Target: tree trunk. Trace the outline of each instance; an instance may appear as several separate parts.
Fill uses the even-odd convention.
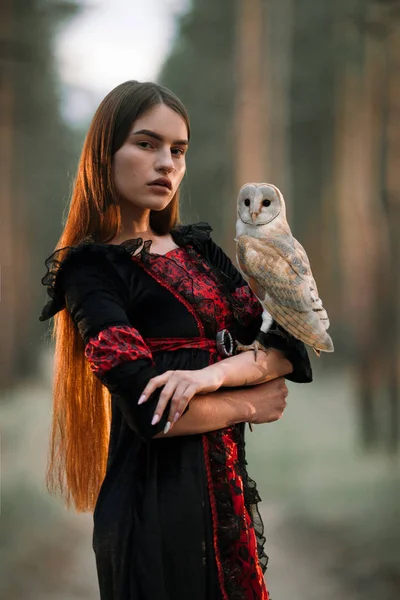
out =
[[[265,59],[262,42],[263,38],[263,21],[262,0],[238,0],[236,20],[236,63],[237,83],[235,103],[235,143],[234,161],[235,195],[242,185],[250,181],[262,181],[266,171],[266,160],[265,156],[267,131],[267,114],[265,92]],[[226,248],[229,255],[234,257],[235,253],[234,239],[236,218],[236,194],[231,202],[227,203],[225,224],[226,230]]]
[[[2,336],[2,347],[0,369],[0,384],[3,389],[8,387],[12,381],[14,367],[16,363],[16,278],[13,269],[13,241],[16,236],[13,206],[13,181],[15,132],[13,127],[14,117],[13,52],[14,39],[13,16],[13,0],[5,0],[1,3],[0,12],[0,38],[2,42],[0,52],[0,204],[1,208],[0,229],[0,254],[1,258],[0,271],[0,328]]]

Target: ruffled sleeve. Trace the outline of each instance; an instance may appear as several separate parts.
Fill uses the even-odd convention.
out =
[[[251,343],[256,337],[261,328],[263,308],[260,303],[238,270],[229,258],[218,245],[214,242],[209,234],[210,229],[206,240],[204,236],[198,243],[198,247],[202,252],[207,262],[216,273],[216,270],[230,298],[235,319],[238,325],[238,338],[243,344]],[[307,350],[303,342],[299,341],[274,322],[267,334],[263,336],[263,344],[269,347],[281,350],[293,366],[293,372],[285,377],[289,380],[299,383],[308,383],[312,381],[312,370]]]
[[[41,280],[42,285],[47,288],[48,301],[43,308],[39,320],[46,321],[65,308],[66,304],[64,283],[64,276],[74,269],[79,271],[86,267],[98,266],[102,264],[107,265],[109,273],[111,264],[114,277],[118,271],[122,276],[119,282],[120,292],[123,279],[123,266],[127,264],[129,254],[134,253],[142,244],[143,240],[139,238],[130,240],[125,246],[95,244],[89,237],[76,246],[67,246],[54,251],[45,261],[46,273]]]
[[[49,301],[43,309],[39,320],[44,321],[66,307],[85,345],[84,353],[93,373],[110,391],[128,425],[144,439],[150,439],[164,428],[168,415],[167,409],[159,423],[152,427],[151,422],[162,388],[158,389],[145,403],[139,406],[137,402],[144,388],[150,379],[160,374],[150,351],[139,331],[132,326],[128,314],[128,305],[131,306],[130,290],[134,284],[131,278],[135,276],[130,253],[126,247],[96,244],[82,244],[78,246],[60,249],[46,260],[48,272],[41,282],[48,287]]]

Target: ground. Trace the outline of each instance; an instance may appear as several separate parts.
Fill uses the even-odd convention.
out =
[[[338,372],[316,377],[317,382],[307,386],[291,385],[287,408],[283,418],[277,423],[258,427],[246,436],[250,475],[257,481],[263,501],[261,509],[265,525],[269,560],[267,578],[272,600],[359,600],[369,598],[396,600],[400,597],[400,491],[398,463],[380,454],[366,455],[358,448],[352,383],[349,373]],[[49,497],[44,486],[48,431],[51,413],[49,356],[45,355],[42,372],[35,379],[25,382],[0,402],[1,442],[1,539],[5,541],[0,547],[0,597],[10,600],[99,600],[94,555],[91,548],[92,515],[67,513],[59,500]]]

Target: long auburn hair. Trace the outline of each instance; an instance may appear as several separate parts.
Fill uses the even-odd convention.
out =
[[[93,374],[84,355],[84,343],[68,312],[65,308],[54,317],[52,336],[55,341],[55,350],[53,380],[53,411],[46,479],[47,490],[52,494],[60,493],[69,509],[72,500],[77,512],[93,511],[106,470],[111,416],[110,393]],[[85,140],[79,163],[67,219],[56,249],[76,245],[89,235],[97,242],[108,242],[121,232],[121,218],[118,203],[118,194],[112,174],[112,161],[114,153],[123,145],[134,121],[151,108],[164,104],[182,116],[190,133],[189,119],[184,106],[172,92],[163,86],[150,82],[127,81],[113,89],[102,101],[93,118]],[[179,189],[168,206],[160,211],[150,211],[150,225],[153,231],[159,235],[166,234],[179,223]]]

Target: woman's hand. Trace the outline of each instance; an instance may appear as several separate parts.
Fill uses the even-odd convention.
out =
[[[191,403],[191,409],[178,420],[174,427],[165,434],[161,432],[155,435],[154,438],[163,438],[171,436],[190,435],[199,434],[225,428],[240,423],[247,422],[260,424],[265,423],[271,423],[281,418],[285,408],[288,391],[283,377],[273,381],[249,387],[220,389],[213,393],[195,396]]]
[[[286,399],[288,392],[285,380],[282,376],[271,381],[242,390],[244,409],[246,413],[246,421],[255,424],[270,423],[280,419],[286,406]]]
[[[199,370],[184,370],[168,371],[150,380],[139,399],[138,404],[141,404],[149,398],[158,387],[165,386],[162,391],[153,417],[152,424],[155,425],[160,419],[170,399],[171,404],[167,423],[163,433],[167,433],[171,427],[180,417],[191,399],[197,394],[202,394],[216,391],[222,386],[222,375],[219,371],[206,368]]]

